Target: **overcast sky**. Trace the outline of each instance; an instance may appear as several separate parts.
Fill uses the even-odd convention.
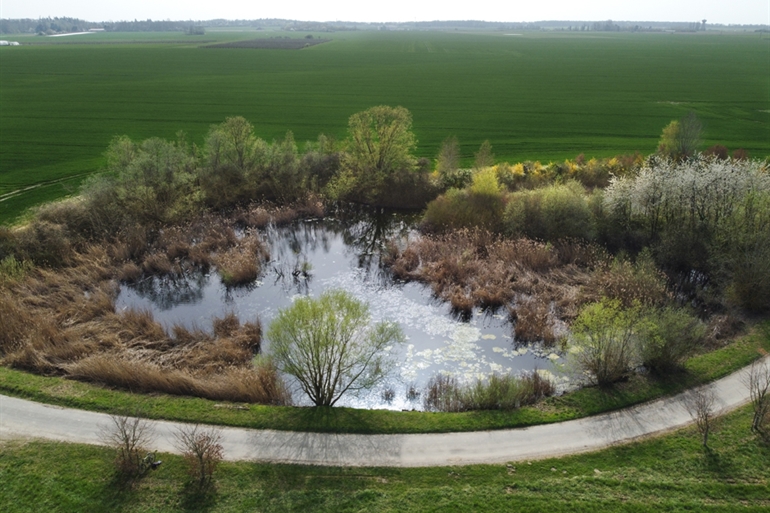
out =
[[[30,18],[67,16],[93,21],[111,21],[141,19],[166,20],[185,20],[278,18],[320,21],[362,21],[366,22],[456,20],[515,21],[562,20],[671,21],[692,21],[706,19],[710,22],[729,24],[770,24],[770,0],[497,0],[474,0],[461,2],[409,0],[390,0],[378,2],[363,0],[250,0],[0,0],[0,18]]]

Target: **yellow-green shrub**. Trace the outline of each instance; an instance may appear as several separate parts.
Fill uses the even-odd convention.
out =
[[[524,235],[533,238],[552,241],[564,238],[580,238],[592,241],[596,236],[596,223],[589,204],[589,197],[578,182],[571,181],[564,184],[552,185],[530,191],[522,191],[511,194],[504,215],[505,232],[514,236]]]

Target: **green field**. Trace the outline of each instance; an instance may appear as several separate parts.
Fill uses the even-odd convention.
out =
[[[120,133],[138,139],[156,136],[172,139],[180,129],[198,144],[210,125],[241,114],[254,124],[258,135],[269,140],[293,129],[297,141],[313,139],[322,132],[342,139],[349,115],[377,104],[401,105],[412,111],[420,156],[433,157],[444,137],[457,135],[467,161],[485,138],[490,140],[498,158],[515,162],[527,159],[558,160],[584,153],[588,156],[606,156],[635,151],[654,152],[663,125],[693,109],[705,123],[705,145],[720,143],[732,149],[743,147],[756,157],[770,155],[770,40],[755,34],[607,34],[526,33],[517,36],[494,33],[388,32],[343,32],[314,35],[334,39],[330,42],[299,51],[201,48],[207,43],[280,35],[303,38],[306,34],[222,31],[195,37],[180,34],[103,34],[57,38],[24,37],[17,40],[30,45],[0,48],[0,196],[36,183],[97,171],[109,140]],[[7,221],[29,205],[77,190],[78,180],[71,180],[0,201],[0,220]]]

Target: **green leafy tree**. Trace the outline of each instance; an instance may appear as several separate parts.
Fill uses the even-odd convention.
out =
[[[687,310],[673,307],[668,307],[660,309],[654,309],[647,312],[639,328],[640,357],[645,366],[652,370],[660,373],[682,368],[686,359],[696,352],[700,345],[705,334],[705,326],[695,317],[689,314]]]
[[[332,290],[323,293],[318,299],[304,297],[296,300],[292,306],[281,311],[269,327],[267,335],[270,342],[270,353],[279,370],[296,378],[298,385],[316,406],[333,406],[345,393],[353,393],[372,388],[388,374],[393,365],[392,348],[405,340],[400,327],[393,322],[382,322],[372,325],[368,306],[344,291]]]
[[[629,372],[636,359],[636,330],[640,316],[639,308],[623,309],[619,300],[606,300],[587,305],[580,313],[573,326],[573,346],[570,355],[579,370],[587,373],[599,385],[604,386],[620,380]]]
[[[343,160],[343,170],[350,173],[356,178],[359,188],[378,188],[386,178],[398,172],[415,170],[417,161],[411,153],[417,144],[412,130],[412,117],[409,111],[402,107],[393,107],[381,105],[353,115],[349,118],[347,152]]]

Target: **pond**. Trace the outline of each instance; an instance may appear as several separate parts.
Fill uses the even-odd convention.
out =
[[[339,213],[334,218],[302,220],[280,227],[269,226],[261,234],[270,249],[270,260],[264,264],[259,280],[249,286],[226,287],[216,272],[189,274],[181,279],[150,277],[131,285],[122,285],[116,304],[118,310],[134,308],[151,310],[158,321],[167,329],[176,324],[212,331],[212,319],[233,312],[244,322],[259,318],[265,330],[278,311],[290,305],[294,298],[304,295],[316,296],[330,288],[341,288],[368,304],[374,321],[390,320],[399,323],[408,340],[399,348],[397,368],[387,382],[363,396],[344,398],[337,404],[365,408],[420,409],[422,402],[408,390],[422,390],[432,375],[441,372],[450,373],[463,380],[486,377],[490,374],[542,370],[555,374],[557,388],[563,388],[566,379],[558,373],[559,355],[536,346],[517,345],[513,337],[507,311],[489,312],[475,310],[470,318],[462,319],[453,314],[449,305],[436,299],[428,286],[417,283],[404,283],[393,280],[381,264],[381,256],[387,241],[394,238],[404,241],[420,236],[415,229],[417,217],[409,214],[364,210]],[[263,339],[263,351],[269,351],[269,341]],[[295,400],[301,405],[303,398],[295,393]]]

